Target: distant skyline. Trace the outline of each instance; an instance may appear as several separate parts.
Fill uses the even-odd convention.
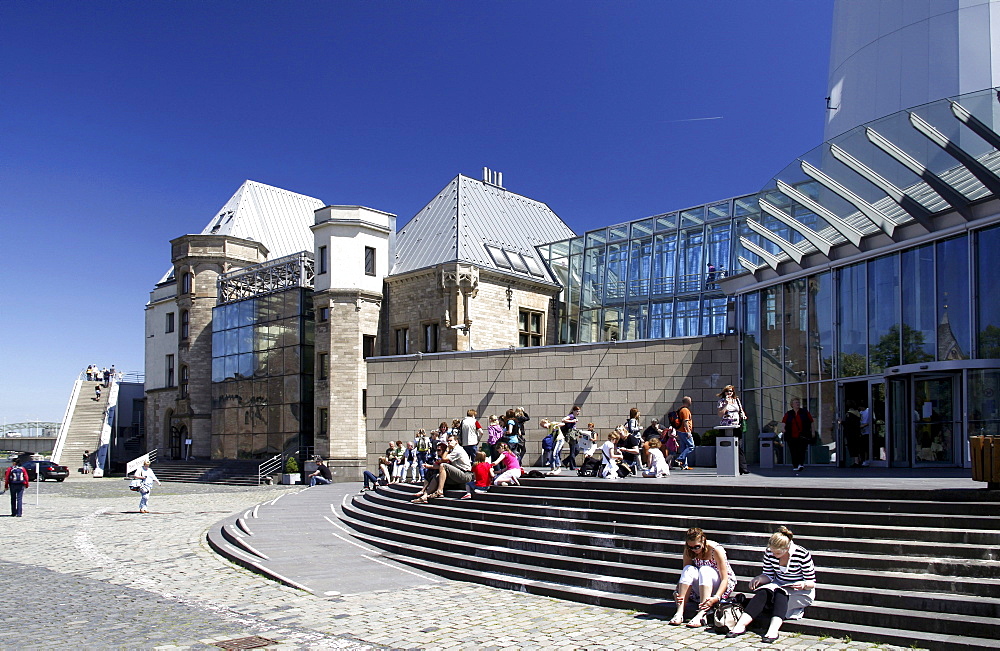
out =
[[[833,0],[586,2],[149,2],[42,2],[0,2],[0,111],[5,129],[0,148],[0,235],[6,245],[0,263],[1,419],[60,421],[76,374],[90,363],[143,372],[144,307],[150,290],[170,264],[169,239],[200,231],[244,180],[250,179],[321,199],[326,204],[359,204],[397,214],[400,228],[459,172],[478,179],[483,165],[502,172],[506,189],[546,203],[576,232],[757,191],[785,166],[822,141]]]

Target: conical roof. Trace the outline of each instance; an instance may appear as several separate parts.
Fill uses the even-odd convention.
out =
[[[459,175],[409,221],[397,234],[396,261],[391,274],[401,274],[447,262],[465,262],[504,273],[528,277],[547,282],[556,282],[542,262],[535,246],[576,236],[574,232],[544,203],[516,194],[496,185]]]
[[[211,234],[226,235],[261,242],[268,250],[268,258],[273,259],[302,251],[313,251],[314,241],[310,226],[314,224],[314,211],[326,205],[318,199],[247,179],[202,230],[200,234]],[[159,282],[167,281],[173,272],[172,268]]]

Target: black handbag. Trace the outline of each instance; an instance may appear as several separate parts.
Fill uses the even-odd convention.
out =
[[[727,599],[718,604],[710,617],[710,624],[715,632],[719,634],[725,634],[731,631],[744,613],[746,598],[742,593],[735,593]]]

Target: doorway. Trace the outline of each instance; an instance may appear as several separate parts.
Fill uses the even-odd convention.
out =
[[[889,455],[886,433],[887,413],[886,386],[884,378],[870,378],[841,383],[839,400],[841,433],[843,446],[839,449],[846,449],[843,466],[866,466],[887,467]]]
[[[961,432],[961,410],[956,408],[961,402],[960,374],[941,374],[937,375],[914,375],[911,382],[911,401],[913,433],[913,463],[914,467],[939,466],[958,466],[957,444],[962,437],[956,435]]]

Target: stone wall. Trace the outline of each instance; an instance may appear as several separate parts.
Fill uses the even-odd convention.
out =
[[[434,431],[440,421],[463,417],[469,407],[479,411],[484,428],[486,416],[520,405],[532,416],[527,431],[530,463],[535,463],[540,455],[540,418],[561,419],[575,403],[582,407],[581,422],[594,422],[601,435],[626,421],[630,407],[638,407],[646,424],[653,416],[664,422],[666,414],[677,407],[683,395],[692,396],[696,432],[711,429],[718,421],[715,410],[716,395],[724,384],[735,383],[738,376],[737,339],[731,336],[724,339],[710,337],[587,344],[373,358],[367,359],[368,379],[367,432],[368,465],[372,468],[390,440],[408,440],[419,427]]]

